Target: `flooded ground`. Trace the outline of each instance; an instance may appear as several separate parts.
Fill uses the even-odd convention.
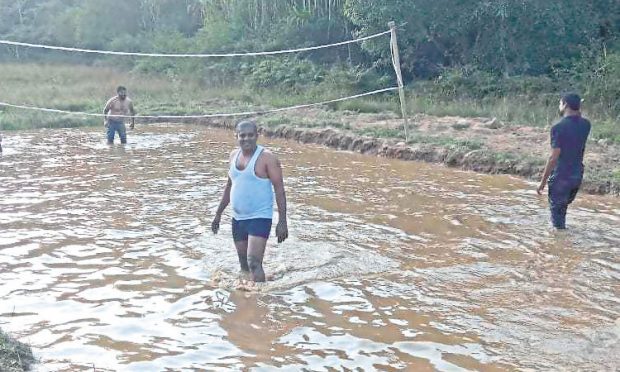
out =
[[[281,245],[269,241],[265,270],[277,277],[258,293],[237,292],[232,284],[239,268],[227,221],[217,237],[207,229],[224,187],[227,155],[234,145],[231,132],[193,126],[152,124],[129,134],[130,145],[106,147],[101,131],[80,129],[6,133],[0,163],[0,328],[31,344],[41,361],[38,371],[203,371],[227,367],[234,370],[414,370],[418,371],[503,370],[618,370],[620,363],[620,199],[581,195],[569,213],[569,234],[558,235],[548,230],[546,202],[535,195],[533,185],[515,178],[474,174],[421,163],[394,161],[283,141],[264,141],[282,157],[289,201],[291,238]]]

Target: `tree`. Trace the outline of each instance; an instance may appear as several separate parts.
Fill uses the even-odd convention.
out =
[[[551,72],[559,64],[569,64],[586,49],[591,47],[601,40],[601,26],[605,31],[605,35],[609,35],[609,30],[617,29],[617,16],[608,16],[612,8],[618,13],[617,0],[602,0],[591,2],[571,0],[362,0],[346,0],[345,13],[363,34],[385,30],[387,21],[394,20],[399,24],[406,23],[399,30],[403,68],[409,76],[430,77],[441,72],[443,68],[470,65],[505,76],[521,74],[543,74]],[[389,50],[376,43],[368,43],[364,46],[385,65],[389,64]]]

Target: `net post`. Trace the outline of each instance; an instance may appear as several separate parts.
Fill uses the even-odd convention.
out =
[[[391,32],[391,37],[390,46],[392,57],[393,66],[395,70],[397,79],[402,116],[404,122],[404,126],[405,140],[408,141],[409,139],[409,124],[407,112],[405,91],[404,90],[404,84],[402,76],[400,60],[398,43],[397,38],[396,25],[394,21],[387,22]]]

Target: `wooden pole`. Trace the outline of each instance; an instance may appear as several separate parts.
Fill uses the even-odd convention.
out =
[[[391,46],[392,60],[394,68],[396,73],[398,86],[399,90],[399,95],[402,115],[404,123],[405,138],[408,142],[409,136],[408,119],[406,105],[406,98],[404,89],[404,85],[402,76],[398,45],[396,29],[396,25],[394,21],[392,21],[388,23],[391,31]]]

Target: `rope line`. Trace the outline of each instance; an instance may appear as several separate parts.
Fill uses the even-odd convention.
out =
[[[150,57],[163,57],[186,58],[202,58],[225,57],[260,56],[285,54],[292,53],[315,50],[356,43],[376,38],[390,33],[392,31],[388,30],[383,32],[361,38],[344,41],[336,43],[302,48],[282,50],[272,51],[254,52],[240,53],[242,52],[228,53],[194,54],[178,54],[156,53],[124,52],[66,47],[27,43],[0,39],[0,44],[25,47],[75,52],[111,55]]]
[[[398,87],[391,87],[346,97],[329,100],[315,103],[305,104],[260,111],[251,111],[231,113],[219,113],[199,115],[188,115],[184,116],[176,115],[163,115],[159,116],[153,115],[137,115],[133,116],[127,115],[114,115],[114,117],[125,118],[168,119],[192,119],[207,118],[232,117],[258,115],[286,111],[323,105],[331,103],[339,102],[377,94],[385,92],[398,90]],[[105,117],[104,113],[91,113],[70,111],[15,104],[0,101],[0,106],[35,111],[75,115],[94,117]]]

